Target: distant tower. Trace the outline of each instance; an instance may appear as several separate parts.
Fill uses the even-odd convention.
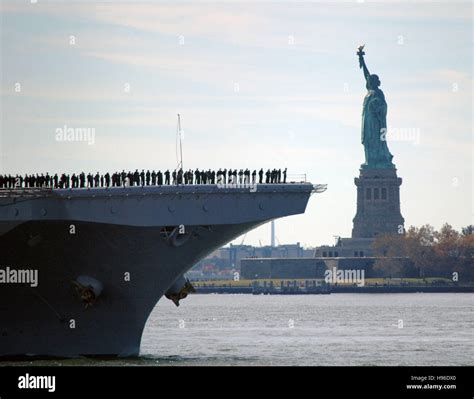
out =
[[[275,246],[275,222],[273,219],[271,222],[271,247],[274,248]]]

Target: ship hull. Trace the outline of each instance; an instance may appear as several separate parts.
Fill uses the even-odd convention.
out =
[[[29,284],[4,284],[0,291],[0,347],[3,355],[46,355],[50,356],[105,355],[138,356],[142,332],[149,314],[158,301],[177,278],[209,252],[256,225],[250,223],[239,225],[220,225],[207,228],[199,227],[194,237],[181,247],[173,247],[156,226],[146,228],[75,222],[77,235],[66,234],[72,221],[54,222],[28,223],[12,231],[2,239],[1,251],[5,254],[6,247],[15,251],[1,257],[5,265],[17,265],[19,269],[38,269],[38,287],[33,287]],[[73,283],[80,276],[88,276],[102,282],[104,290],[92,305],[87,307],[79,297]],[[33,231],[33,237],[41,237],[32,245],[24,237],[30,237]]]
[[[154,210],[165,208],[175,218],[176,212],[168,203],[176,203],[178,208],[188,209],[187,201],[204,201],[197,207],[204,210],[200,219],[194,215],[181,215],[177,220],[166,220],[161,225],[154,220],[140,223],[121,223],[122,207],[127,210],[126,216],[129,221],[134,210],[137,216],[152,212],[146,209],[146,203],[127,197],[121,200],[121,205],[110,204],[111,197],[101,199],[100,195],[88,198],[86,203],[105,201],[114,212],[99,212],[95,218],[101,222],[85,220],[84,197],[75,204],[63,204],[76,198],[40,198],[35,201],[3,202],[3,219],[0,223],[0,269],[7,267],[18,270],[38,270],[38,286],[25,283],[0,283],[0,356],[47,356],[70,357],[84,355],[135,356],[139,354],[142,333],[149,315],[158,301],[180,276],[206,255],[238,236],[280,215],[300,213],[305,209],[311,190],[306,186],[304,190],[260,193],[260,197],[243,193],[219,194],[219,198],[201,197],[186,198],[187,193],[169,193],[163,197],[158,194],[158,203],[151,201]],[[80,276],[92,279],[104,287],[92,303],[85,303],[78,294],[75,283]],[[223,206],[234,206],[237,194],[238,208],[228,208],[228,216],[219,216],[220,223],[214,223],[209,214]],[[55,219],[54,214],[64,207],[68,207],[67,218]],[[183,235],[176,239],[176,230],[184,227]],[[187,224],[193,218],[200,223]],[[238,218],[246,220],[238,223]]]

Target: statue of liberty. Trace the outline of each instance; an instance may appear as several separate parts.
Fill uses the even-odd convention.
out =
[[[365,63],[364,56],[364,46],[359,46],[357,54],[359,57],[359,64],[364,73],[366,81],[366,87],[368,91],[364,99],[362,117],[361,139],[365,152],[365,163],[361,165],[362,169],[371,169],[396,168],[392,161],[393,155],[389,152],[386,139],[387,127],[386,119],[387,109],[387,104],[385,100],[384,93],[379,89],[380,83],[379,77],[374,74],[370,74]]]

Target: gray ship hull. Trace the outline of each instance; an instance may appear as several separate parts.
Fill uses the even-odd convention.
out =
[[[137,356],[139,352],[142,332],[150,313],[158,301],[180,276],[209,253],[250,229],[275,218],[304,212],[313,187],[309,184],[287,185],[260,185],[255,193],[245,189],[219,189],[215,186],[202,186],[126,188],[95,190],[59,190],[48,193],[9,194],[0,198],[0,268],[25,269],[38,269],[38,284],[35,288],[28,284],[0,283],[0,356],[36,355],[69,357],[83,355]],[[73,282],[80,276],[87,276],[102,284],[103,289],[91,306],[86,306],[77,293]],[[185,229],[179,234],[175,234],[178,228]]]

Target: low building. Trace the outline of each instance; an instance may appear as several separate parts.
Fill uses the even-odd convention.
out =
[[[346,257],[350,258],[365,257],[372,257],[374,254],[372,246],[374,239],[372,238],[338,238],[335,245],[326,245],[317,247],[315,251],[315,256],[318,257],[329,258]]]
[[[324,273],[327,269],[325,262],[321,259],[311,258],[249,258],[241,260],[241,266],[240,279],[256,279],[319,279],[324,278]]]
[[[317,257],[315,258],[254,258],[242,259],[240,277],[242,279],[324,279],[326,270],[335,268],[339,270],[364,270],[364,278],[375,278],[392,277],[380,270],[375,270],[374,267],[377,257],[348,257],[328,258]],[[412,263],[409,258],[403,259],[404,269],[411,271],[404,277],[417,277],[416,271],[412,268]]]
[[[193,267],[194,270],[201,270],[205,264],[214,264],[220,269],[231,269],[240,270],[241,260],[247,258],[305,258],[314,257],[314,249],[307,249],[302,247],[298,241],[296,244],[291,244],[279,245],[274,247],[270,246],[266,246],[236,245],[230,244],[229,246],[220,248],[212,253]]]

